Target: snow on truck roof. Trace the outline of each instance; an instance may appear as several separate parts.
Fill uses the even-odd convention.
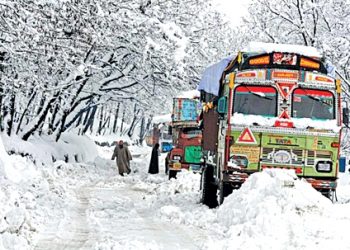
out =
[[[282,44],[269,43],[257,42],[250,42],[248,46],[242,51],[247,52],[259,52],[263,53],[280,52],[293,53],[302,55],[310,57],[315,57],[319,58],[322,56],[320,52],[315,48],[313,47],[300,45]]]
[[[156,124],[163,123],[167,123],[172,121],[171,114],[171,113],[168,114],[156,116],[153,117],[152,122]]]
[[[188,90],[190,91],[185,91],[180,94],[181,95],[176,96],[176,98],[187,98],[192,99],[201,97],[200,96],[200,92],[197,90]]]

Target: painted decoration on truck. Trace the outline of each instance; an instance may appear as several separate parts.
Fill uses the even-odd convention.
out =
[[[273,54],[273,64],[286,65],[296,65],[297,63],[297,55],[292,53],[286,53],[276,52],[274,53]]]
[[[202,147],[200,146],[188,146],[186,147],[185,148],[185,153],[184,160],[188,163],[201,163],[202,153]]]
[[[198,107],[199,100],[190,99],[177,99],[174,104],[174,108],[173,121],[196,121],[200,110]]]
[[[254,146],[246,146],[236,145],[232,145],[230,149],[230,154],[231,152],[230,159],[234,157],[235,155],[240,156],[246,156],[248,159],[249,163],[259,163],[260,157],[260,147]]]
[[[297,85],[296,82],[277,82],[276,85],[278,89],[279,92],[283,98],[283,99],[287,100],[290,95],[294,89],[295,89]]]
[[[256,139],[253,134],[251,130],[248,127],[244,129],[236,141],[236,143],[247,144],[255,144],[257,143]]]
[[[283,109],[282,113],[280,114],[278,118],[281,119],[290,119],[290,117],[288,113],[288,109]]]

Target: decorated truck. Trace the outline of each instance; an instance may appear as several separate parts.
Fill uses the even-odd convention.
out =
[[[172,136],[168,134],[170,123],[171,125],[171,114],[165,114],[167,115],[162,115],[154,117],[153,116],[152,123],[152,129],[148,131],[145,137],[145,140],[147,145],[152,147],[157,143],[159,143],[161,152],[169,152],[172,148]]]
[[[198,126],[197,118],[201,108],[200,109],[199,95],[189,97],[177,97],[173,99],[173,107],[171,127],[172,127],[173,144],[173,148],[168,154],[165,161],[166,167],[168,170],[169,178],[176,177],[176,173],[182,169],[186,169],[194,171],[199,171],[202,165],[201,160],[202,154],[201,156],[202,149],[201,145],[202,133]]]
[[[316,189],[331,199],[337,186],[338,161],[342,123],[348,123],[348,109],[341,109],[341,81],[336,79],[332,65],[321,60],[321,56],[315,48],[310,47],[275,44],[251,43],[246,50],[238,53],[235,57],[227,58],[205,70],[198,89],[201,91],[201,100],[205,108],[202,115],[203,119],[203,156],[204,164],[201,183],[202,191],[202,202],[213,208],[217,205],[217,189],[219,189],[219,204],[235,189],[239,188],[251,174],[267,168],[277,168],[294,170],[297,176],[305,179]]]

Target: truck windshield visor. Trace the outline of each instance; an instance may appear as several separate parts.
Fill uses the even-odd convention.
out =
[[[260,86],[240,85],[235,90],[233,104],[234,102],[233,112],[236,113],[246,114],[253,115],[260,115],[270,117],[275,117],[277,114],[277,92],[275,88],[271,87],[264,86]]]
[[[292,116],[296,118],[307,118],[324,120],[329,119],[334,119],[335,114],[334,111],[334,95],[330,91],[322,90],[317,90],[309,89],[299,88],[294,91],[293,95],[292,110]]]

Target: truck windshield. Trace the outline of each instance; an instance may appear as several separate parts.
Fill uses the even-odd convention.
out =
[[[318,90],[299,88],[294,91],[293,96],[292,111],[292,116],[298,118],[326,119],[334,119],[334,97],[332,93],[328,91],[324,90]]]
[[[274,117],[277,115],[277,93],[276,89],[272,87],[262,86],[256,86],[240,85],[235,90],[234,99],[234,103],[233,112],[244,114],[259,115]]]
[[[202,131],[197,127],[186,127],[188,128],[183,128],[182,131],[182,137],[190,138],[195,137],[196,137],[202,134]]]

